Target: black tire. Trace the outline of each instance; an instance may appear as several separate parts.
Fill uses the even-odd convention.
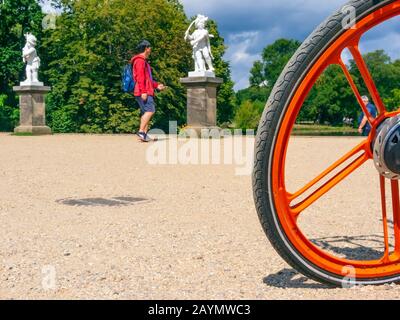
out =
[[[291,244],[285,234],[277,216],[274,202],[272,196],[271,178],[272,162],[277,134],[280,129],[281,121],[295,92],[307,73],[316,61],[334,41],[346,31],[342,26],[344,15],[340,9],[321,24],[305,41],[288,63],[277,82],[269,98],[258,129],[255,148],[255,160],[253,174],[253,191],[257,212],[264,231],[272,245],[283,259],[292,267],[304,275],[319,282],[332,286],[340,286],[349,283],[342,277],[323,270],[304,258]],[[396,0],[352,0],[345,5],[355,6],[357,21]],[[380,284],[399,281],[400,275],[388,278],[370,279],[355,279],[355,284]]]

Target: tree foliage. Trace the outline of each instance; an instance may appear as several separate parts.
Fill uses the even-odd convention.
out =
[[[253,102],[249,100],[246,100],[240,105],[235,114],[235,120],[234,118],[235,127],[243,130],[250,129],[256,129],[260,120],[262,112],[264,108],[264,104],[262,102],[258,101]]]
[[[14,125],[10,107],[16,108],[18,103],[11,88],[19,82],[24,70],[21,55],[21,50],[24,44],[23,32],[32,31],[38,38],[40,56],[42,60],[40,78],[53,88],[47,99],[47,119],[54,132],[120,133],[133,132],[138,128],[139,112],[137,104],[131,94],[123,94],[121,87],[121,71],[135,53],[136,43],[145,38],[152,43],[153,51],[150,62],[154,70],[153,76],[157,80],[167,85],[169,89],[156,95],[157,111],[152,124],[161,129],[167,130],[169,121],[178,121],[179,126],[186,123],[186,89],[180,84],[180,78],[185,77],[193,67],[191,44],[184,43],[183,36],[190,22],[185,14],[183,6],[179,0],[51,0],[52,5],[59,9],[55,29],[41,30],[41,24],[43,16],[38,1],[24,0],[5,0],[5,4],[1,6],[0,33],[0,60],[0,93],[7,97],[3,105],[11,106],[1,110],[3,121],[3,129],[10,130]],[[217,75],[224,79],[224,85],[219,89],[218,100],[219,107],[218,118],[221,123],[232,119],[235,99],[229,64],[222,59],[226,49],[215,22],[211,21],[209,27],[211,33],[215,35],[212,44]]]
[[[217,119],[220,124],[226,123],[231,121],[233,117],[236,103],[234,89],[233,91],[234,84],[231,78],[231,72],[229,63],[223,59],[226,49],[223,38],[220,34],[218,30],[217,23],[212,20],[208,23],[209,33],[215,36],[211,40],[212,52],[215,58],[214,63],[215,70],[216,76],[222,78],[224,82],[218,89],[218,95],[217,100],[218,104],[217,113]]]
[[[255,62],[251,71],[250,82],[251,86],[259,86],[264,83],[269,85],[269,86],[273,87],[283,69],[289,60],[301,44],[298,40],[278,39],[272,44],[267,46],[263,49],[262,56],[262,60]]]
[[[255,129],[258,125],[248,117],[256,112],[258,120],[260,118],[262,111],[271,92],[273,87],[284,67],[300,45],[301,44],[297,40],[279,39],[272,44],[265,47],[262,53],[261,60],[255,61],[250,71],[250,87],[240,90],[236,94],[237,103],[238,107],[235,111],[236,114],[234,124],[236,127],[244,129],[243,125],[247,125],[249,129]],[[246,118],[249,120],[244,121]],[[261,108],[258,106],[264,106]]]
[[[176,120],[180,123],[184,123],[186,103],[185,92],[178,80],[187,73],[190,61],[190,48],[182,43],[181,39],[186,27],[187,20],[182,8],[176,1],[156,0],[150,2],[143,0],[117,0],[112,1],[78,0],[74,1],[59,1],[58,5],[64,7],[63,13],[57,20],[57,28],[48,32],[44,45],[46,49],[49,68],[45,73],[48,81],[54,88],[48,99],[49,116],[50,124],[56,132],[80,132],[109,133],[132,132],[138,127],[138,110],[132,95],[122,93],[120,80],[122,68],[135,53],[135,47],[140,40],[145,38],[152,43],[153,51],[150,62],[154,67],[154,78],[168,85],[170,89],[156,96],[158,108],[154,121],[157,126],[163,129],[168,128],[168,120]]]
[[[344,118],[352,119],[355,126],[361,113],[361,109],[349,84],[341,68],[336,65],[331,65],[322,73],[309,93],[296,120],[303,122],[310,122],[334,125],[343,125]],[[262,61],[256,61],[250,73],[250,87],[237,93],[237,99],[241,105],[240,109],[244,108],[242,104],[248,100],[250,104],[246,104],[248,110],[252,103],[266,102],[268,96],[279,75],[299,45],[298,41],[280,39],[263,49]],[[400,60],[393,61],[382,49],[362,55],[365,61],[380,94],[388,110],[398,109],[400,105]],[[361,94],[370,96],[363,79],[355,62],[351,59],[347,66]]]
[[[393,62],[389,55],[382,50],[377,50],[377,51],[366,53],[363,57],[367,65],[373,79],[377,87],[379,93],[384,101],[389,102],[387,107],[390,111],[400,106],[397,104],[393,104],[390,102],[393,97],[393,91],[400,88],[400,59]],[[368,94],[368,91],[354,60],[350,60],[350,70],[360,91],[364,94]]]
[[[334,125],[343,125],[343,118],[353,119],[354,125],[356,125],[361,114],[361,109],[342,70],[339,66],[329,66],[317,81],[309,95],[302,109],[298,120],[309,121]],[[399,108],[400,102],[397,91],[400,84],[400,65],[399,61],[393,62],[389,56],[382,50],[378,50],[362,55],[366,63],[380,95],[386,105],[387,110],[393,110]],[[348,67],[355,83],[361,95],[366,95],[370,97],[371,102],[373,102],[364,81],[354,60],[350,60]]]
[[[357,109],[358,103],[340,67],[336,65],[332,65],[326,69],[324,73],[319,78],[312,89],[299,114],[298,121],[310,121],[320,123],[327,123],[333,125],[339,125],[343,124],[343,118],[348,118],[357,119],[357,112],[361,109]]]
[[[55,2],[65,9],[57,22],[57,28],[48,35],[45,45],[48,51],[49,68],[46,73],[48,81],[54,86],[53,91],[49,98],[49,121],[55,131],[68,132],[132,132],[137,128],[139,119],[136,103],[131,95],[122,93],[120,83],[120,70],[135,53],[134,48],[141,39],[148,39],[152,44],[153,52],[149,60],[154,69],[154,78],[168,86],[168,90],[156,95],[157,111],[153,122],[156,127],[167,130],[169,121],[178,121],[179,126],[186,122],[186,90],[180,83],[180,78],[185,77],[192,66],[192,51],[190,45],[182,40],[189,23],[181,3],[176,0],[117,0],[111,1],[77,0]],[[212,22],[209,30],[216,36],[212,42],[217,74],[224,78],[225,82],[218,94],[220,109],[219,119],[223,121],[232,115],[234,93],[229,71],[229,65],[222,59],[225,49],[223,38],[219,35],[216,24]]]
[[[24,74],[24,66],[21,54],[21,50],[24,45],[25,39],[24,34],[30,32],[34,33],[40,42],[42,31],[41,27],[43,16],[41,8],[37,2],[28,0],[5,0],[0,2],[0,96],[1,94],[0,103],[0,131],[9,131],[15,126],[15,118],[18,113],[16,110],[18,102],[17,97],[12,90],[13,86],[18,85],[23,78]]]

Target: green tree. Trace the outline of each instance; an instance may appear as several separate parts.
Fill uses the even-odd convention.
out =
[[[235,116],[234,121],[235,128],[244,129],[242,130],[251,129],[257,129],[261,116],[264,106],[264,104],[258,101],[254,102],[247,100],[242,103],[236,112]]]
[[[358,114],[361,110],[348,82],[340,67],[336,65],[332,65],[326,69],[324,73],[320,77],[315,84],[301,110],[298,119],[300,121],[311,121],[323,124],[342,125],[344,117],[355,119],[358,119]]]
[[[254,103],[265,106],[265,104],[271,91],[283,69],[297,49],[301,44],[298,40],[278,39],[272,44],[265,47],[262,53],[262,59],[254,62],[252,69],[250,71],[250,87],[237,92],[236,96],[239,107],[235,112],[243,113],[245,109],[248,109],[248,104],[244,102]],[[259,112],[258,119],[262,112],[262,108]]]
[[[390,96],[388,97],[384,97],[384,103],[386,106],[388,110],[395,110],[400,109],[400,89],[397,88],[392,90]]]
[[[154,126],[164,130],[168,129],[168,121],[178,121],[179,126],[186,123],[186,90],[180,83],[179,79],[186,76],[192,65],[192,51],[189,44],[183,42],[182,36],[185,32],[189,22],[179,1],[175,0],[116,0],[112,1],[82,0],[62,0],[52,2],[64,10],[57,20],[57,29],[46,32],[45,45],[49,67],[46,73],[47,80],[54,88],[48,99],[49,121],[55,132],[132,132],[137,128],[139,119],[136,103],[131,95],[122,93],[120,82],[120,71],[135,53],[134,48],[141,39],[148,39],[152,44],[153,52],[149,60],[154,69],[154,78],[160,82],[165,83],[169,88],[156,96],[157,110],[154,120]],[[225,48],[222,39],[219,35],[215,23],[211,23],[212,32],[217,36],[212,43],[216,60],[217,74],[227,80],[219,92],[218,101],[222,111],[221,119],[229,118],[228,110],[232,103],[233,90],[229,91],[233,84],[230,80],[229,67],[222,59]]]
[[[384,101],[389,101],[392,97],[393,92],[400,87],[400,61],[392,62],[390,56],[382,50],[378,50],[362,55],[367,65],[373,79],[381,96]],[[350,70],[361,93],[364,94],[369,95],[369,93],[354,60],[350,60]],[[388,107],[389,111],[398,106],[389,103]]]
[[[349,118],[357,122],[362,111],[341,68],[336,65],[331,65],[323,72],[314,85],[302,107],[296,121],[303,121],[334,125],[343,125],[343,118]],[[265,101],[271,90],[272,86],[288,61],[297,48],[299,43],[294,40],[280,39],[273,44],[265,48],[262,55],[262,61],[256,61],[250,73],[250,87],[237,93],[237,98],[240,105],[247,100],[251,102]],[[400,103],[400,60],[393,61],[383,50],[378,50],[363,55],[372,77],[388,110],[399,109]],[[370,95],[354,60],[350,60],[348,68],[361,94]]]
[[[265,105],[269,95],[270,95],[272,88],[269,86],[251,86],[251,87],[244,89],[240,90],[236,93],[237,103],[239,106],[244,102],[248,100],[253,102],[256,101],[262,102]]]
[[[320,77],[315,84],[301,110],[298,120],[303,121],[314,121],[336,125],[341,125],[343,117],[352,118],[356,123],[361,113],[361,109],[341,69],[337,66],[330,66]],[[382,49],[362,55],[365,60],[372,77],[383,100],[389,110],[393,110],[400,106],[400,97],[398,89],[400,82],[400,62],[396,61],[392,62],[390,58]],[[364,81],[354,60],[350,60],[348,68],[359,90],[362,95],[369,95]]]
[[[274,86],[276,82],[282,71],[290,59],[301,44],[299,41],[291,39],[278,39],[272,44],[267,46],[263,49],[262,56],[262,61],[255,61],[250,78],[254,82],[258,82],[263,79],[259,84],[264,81],[267,81],[268,85],[272,87]]]
[[[6,105],[7,95],[2,94],[1,96],[0,94],[0,131],[4,131],[7,132],[12,131],[15,126],[17,125],[19,118],[19,109],[15,107],[12,107],[8,105]]]
[[[44,45],[48,51],[49,68],[46,72],[48,80],[53,86],[53,90],[49,97],[49,117],[50,123],[55,131],[108,133],[133,132],[138,126],[138,108],[131,94],[123,94],[121,88],[121,69],[135,53],[134,48],[141,39],[146,38],[152,43],[153,51],[150,62],[154,67],[154,78],[168,85],[169,89],[156,97],[158,109],[154,122],[159,128],[168,129],[168,120],[176,120],[180,123],[184,123],[186,103],[185,92],[178,79],[187,73],[190,61],[190,48],[182,43],[181,38],[186,26],[186,18],[182,8],[173,1],[155,0],[150,3],[144,0],[112,1],[80,0],[75,1],[59,1],[58,5],[65,7],[57,22],[57,29],[49,31]]]
[[[260,61],[256,61],[250,71],[250,80],[249,78],[250,86],[253,87],[258,87],[265,83],[266,79],[264,72],[264,66],[262,62]]]
[[[40,43],[42,32],[41,24],[44,16],[40,7],[37,1],[25,0],[5,0],[0,2],[0,95],[2,95],[2,110],[0,113],[0,131],[10,131],[15,125],[15,115],[17,111],[12,110],[18,106],[18,100],[15,94],[12,90],[12,87],[18,84],[22,79],[24,75],[24,65],[22,60],[21,51],[25,42],[24,33],[32,32],[37,37]],[[7,106],[7,112],[4,107]],[[41,51],[39,46],[38,50]]]

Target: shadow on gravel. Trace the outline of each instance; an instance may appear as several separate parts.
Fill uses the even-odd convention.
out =
[[[97,206],[110,207],[117,207],[133,205],[142,204],[146,203],[151,201],[151,199],[140,198],[136,197],[124,196],[119,197],[107,198],[94,198],[74,199],[70,198],[66,199],[61,199],[56,201],[57,203],[70,206],[82,206],[93,207]]]
[[[382,235],[373,234],[371,235],[349,236],[341,236],[320,238],[310,241],[322,250],[341,258],[352,260],[377,260],[382,258],[384,250],[384,239]],[[284,269],[275,274],[265,277],[263,281],[266,285],[281,288],[290,288],[331,289],[332,287],[316,283],[292,269]],[[390,236],[390,240],[392,240],[394,236]],[[390,246],[391,250],[393,247],[391,244]],[[392,223],[389,220],[389,225]]]
[[[294,270],[292,269],[284,269],[276,273],[265,277],[263,281],[266,285],[279,288],[291,288],[312,289],[332,289],[332,287],[314,282],[303,276]]]
[[[322,238],[312,240],[313,243],[323,250],[342,258],[350,260],[378,260],[383,257],[384,249],[384,239],[382,235],[373,234],[371,235],[349,236],[342,236]]]

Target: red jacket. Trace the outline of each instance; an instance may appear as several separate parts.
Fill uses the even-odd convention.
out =
[[[142,55],[138,55],[133,57],[131,61],[133,66],[134,82],[135,80],[134,96],[141,96],[142,94],[146,94],[150,96],[154,96],[154,91],[159,85],[156,81],[152,80],[151,73],[151,68],[149,64],[146,60]]]

